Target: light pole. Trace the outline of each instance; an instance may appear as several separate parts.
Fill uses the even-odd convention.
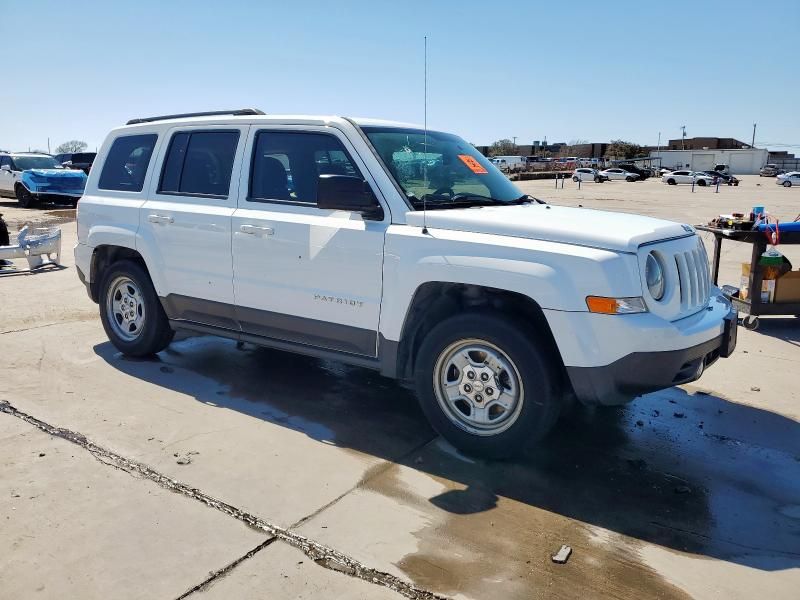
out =
[[[753,132],[752,137],[751,148],[755,148],[755,140],[756,128],[757,124],[755,122],[753,125]]]
[[[682,150],[685,150],[685,143],[686,131],[686,127],[684,124],[682,127],[681,125],[682,135]]]
[[[660,149],[660,145],[661,133],[659,130],[658,134],[657,151],[657,158],[659,162],[659,169],[661,168],[661,164]]]

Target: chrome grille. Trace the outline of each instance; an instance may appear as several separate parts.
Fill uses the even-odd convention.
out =
[[[698,239],[698,244],[694,249],[676,253],[674,257],[679,279],[681,313],[699,309],[707,304],[710,290],[710,279],[707,255],[702,241]]]

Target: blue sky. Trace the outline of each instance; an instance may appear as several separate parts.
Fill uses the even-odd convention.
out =
[[[452,131],[479,145],[516,135],[517,142],[626,139],[644,144],[680,137],[680,125],[687,125],[687,136],[730,136],[749,141],[757,121],[756,145],[792,144],[800,155],[800,87],[796,59],[800,50],[800,1],[742,2],[736,0],[681,2],[473,2],[469,1],[319,2],[162,1],[1,0],[0,36],[6,72],[0,112],[0,148],[15,150],[52,147],[67,139],[84,139],[94,149],[110,129],[135,116],[253,106],[270,113],[311,113],[377,117],[422,123],[423,111],[423,36],[428,35],[428,123],[431,128]]]

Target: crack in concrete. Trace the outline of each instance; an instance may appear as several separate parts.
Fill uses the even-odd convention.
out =
[[[104,464],[151,481],[164,488],[200,502],[240,521],[249,527],[266,533],[272,538],[280,540],[301,551],[318,565],[378,585],[386,587],[412,600],[446,600],[443,596],[419,588],[391,574],[367,566],[343,553],[319,543],[288,529],[278,526],[169,477],[144,464],[124,457],[92,442],[83,435],[68,429],[51,425],[16,408],[3,399],[0,403],[0,412],[16,417],[50,435],[66,440],[83,448]]]
[[[241,563],[250,558],[263,549],[275,542],[278,538],[272,537],[266,540],[242,556],[220,569],[211,573],[210,576],[200,583],[176,598],[176,600],[182,600],[197,592],[204,591],[210,585],[217,580],[223,577],[235,568]]]
[[[370,471],[370,476],[362,479],[353,486],[326,504],[292,524],[288,529],[297,529],[312,519],[336,504],[342,499],[354,491],[364,487],[366,483],[383,474],[395,464],[401,463],[406,458],[416,453],[420,452],[423,448],[436,440],[439,436],[434,436],[397,458],[394,462],[384,461],[381,464],[381,468]]]
[[[94,319],[94,316],[80,319],[75,319],[71,320],[54,322],[41,325],[36,325],[29,327],[25,328],[2,331],[0,331],[0,335],[24,332],[44,328],[55,326],[58,326],[66,324],[89,321]]]
[[[650,521],[650,525],[698,537],[705,540],[718,542],[749,550],[774,554],[792,557],[800,557],[800,553],[769,548],[758,547],[740,543],[727,539],[720,539],[716,540],[709,535],[698,532],[661,523],[657,521]]]

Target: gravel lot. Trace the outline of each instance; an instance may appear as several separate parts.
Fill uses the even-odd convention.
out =
[[[561,423],[550,439],[528,458],[502,464],[465,459],[437,437],[426,424],[411,393],[372,372],[208,337],[181,338],[154,360],[126,360],[107,342],[96,311],[75,273],[70,247],[75,243],[74,210],[20,210],[12,200],[0,204],[13,232],[24,222],[63,223],[64,269],[0,278],[0,598],[394,598],[643,598],[796,599],[800,581],[800,398],[795,380],[800,367],[800,318],[766,318],[757,332],[741,330],[736,355],[713,366],[699,382],[648,395],[620,409],[581,410]],[[761,203],[785,221],[800,213],[800,189],[776,187],[774,180],[746,176],[738,188],[667,187],[658,181],[573,184],[555,190],[553,181],[520,182],[521,189],[553,203],[647,214],[692,223]],[[725,247],[720,281],[736,283],[750,247]],[[550,561],[563,543],[574,549],[566,565]],[[800,250],[786,253],[800,267]]]

